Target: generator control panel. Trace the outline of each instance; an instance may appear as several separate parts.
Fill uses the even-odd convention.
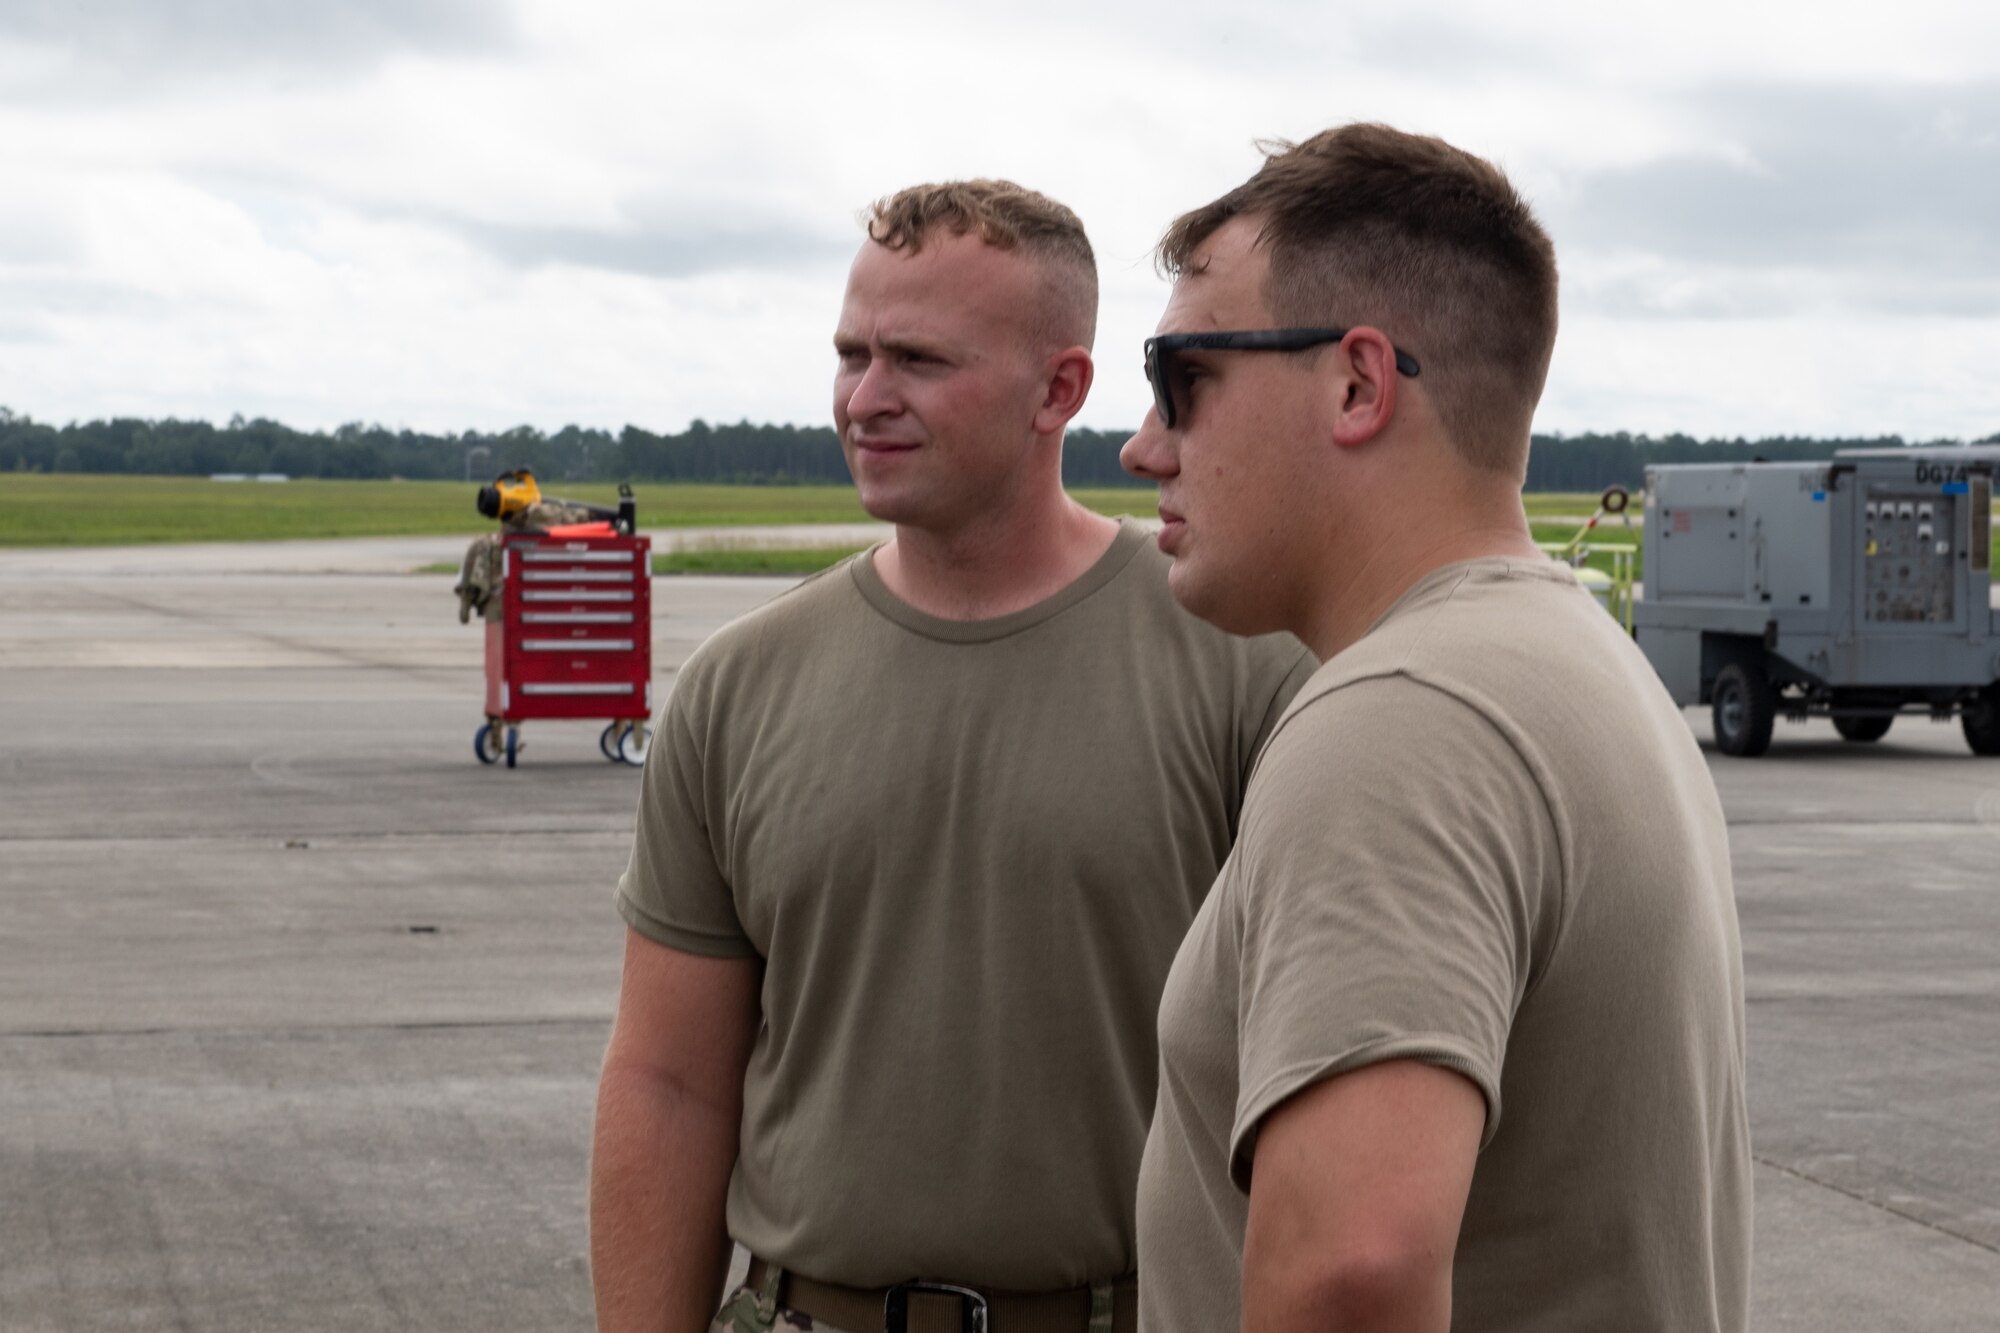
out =
[[[1862,504],[1863,615],[1870,621],[1902,623],[1949,623],[1955,619],[1954,555],[1959,553],[1958,534],[1966,530],[1958,521],[1958,496],[1916,492],[1889,485],[1863,485]]]

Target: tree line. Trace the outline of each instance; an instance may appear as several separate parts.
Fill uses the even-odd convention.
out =
[[[486,480],[504,470],[529,466],[541,480],[845,485],[850,480],[832,428],[695,421],[679,433],[657,433],[629,424],[617,433],[571,425],[550,434],[528,425],[501,432],[427,433],[355,422],[327,431],[301,431],[267,419],[236,416],[221,426],[201,420],[117,418],[55,426],[0,408],[0,471],[203,476],[219,473],[274,473],[313,478]],[[1530,453],[1528,491],[1593,491],[1612,484],[1637,486],[1650,463],[1813,460],[1845,447],[1903,447],[1904,437],[1712,439],[1620,433],[1536,434]],[[1064,479],[1074,486],[1139,485],[1117,464],[1124,433],[1072,428],[1064,445]],[[2000,443],[2000,432],[1979,443]]]

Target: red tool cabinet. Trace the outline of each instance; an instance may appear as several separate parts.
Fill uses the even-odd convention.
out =
[[[560,537],[516,533],[503,539],[502,617],[485,625],[486,722],[475,737],[475,752],[483,763],[517,764],[520,722],[541,719],[609,719],[598,741],[606,759],[632,764],[643,763],[651,714],[650,539],[643,536]]]

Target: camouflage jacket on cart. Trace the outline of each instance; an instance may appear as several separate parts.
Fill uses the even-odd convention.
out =
[[[503,519],[500,532],[480,535],[469,545],[462,563],[460,579],[453,589],[459,600],[459,620],[467,624],[475,611],[488,621],[498,621],[502,615],[501,593],[504,582],[502,543],[505,535],[544,532],[553,527],[599,520],[604,515],[584,505],[570,502],[543,500]]]

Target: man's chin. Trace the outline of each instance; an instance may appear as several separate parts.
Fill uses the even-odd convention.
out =
[[[857,487],[857,498],[864,512],[877,521],[900,524],[909,522],[921,507],[912,503],[909,497],[898,492],[895,488],[860,483]]]
[[[1224,580],[1204,576],[1186,556],[1175,558],[1169,577],[1169,586],[1176,600],[1187,612],[1232,635],[1251,637],[1275,631],[1283,626],[1263,623],[1256,614],[1256,609],[1247,599],[1231,593]]]

